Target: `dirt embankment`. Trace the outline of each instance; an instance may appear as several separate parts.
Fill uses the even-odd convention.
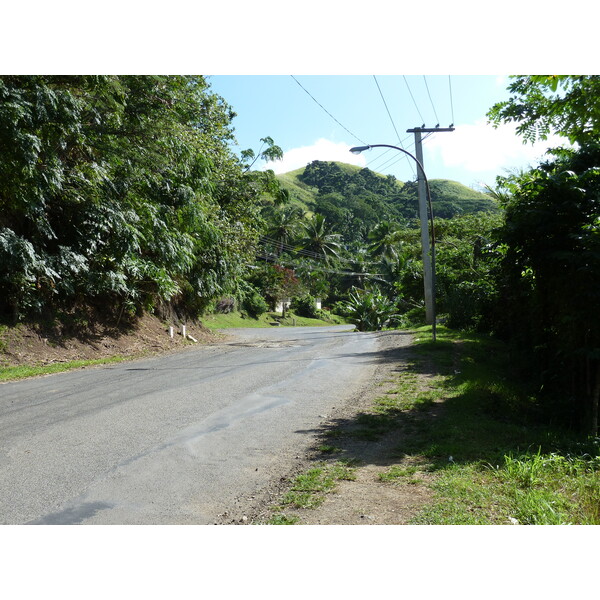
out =
[[[101,319],[93,315],[78,316],[77,320],[48,324],[20,324],[14,327],[0,327],[0,366],[41,366],[72,361],[101,359],[116,356],[136,357],[179,350],[195,343],[201,344],[212,343],[223,338],[216,333],[212,332],[197,322],[186,324],[186,339],[182,335],[180,326],[174,326],[174,334],[172,339],[169,334],[169,326],[155,316],[147,314],[117,327],[115,319],[105,318]],[[192,341],[189,336],[193,337],[197,342]]]

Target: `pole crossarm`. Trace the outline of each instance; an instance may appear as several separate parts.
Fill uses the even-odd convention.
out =
[[[437,127],[435,128],[415,128],[406,130],[407,133],[423,132],[424,133],[447,132],[451,132],[456,131],[454,127],[443,128]]]

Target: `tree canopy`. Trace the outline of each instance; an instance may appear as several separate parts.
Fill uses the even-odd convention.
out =
[[[223,99],[212,93],[203,77],[177,76],[1,76],[0,87],[0,312],[18,318],[49,305],[72,304],[83,298],[135,310],[162,301],[185,300],[189,310],[198,309],[234,286],[252,252],[259,225],[258,198],[265,186],[245,175],[240,160],[228,149],[233,137],[231,123],[234,113]]]
[[[584,144],[598,139],[600,132],[600,76],[548,75],[524,76],[512,76],[508,89],[513,95],[506,101],[496,103],[487,114],[490,119],[496,125],[502,122],[517,122],[517,131],[527,141],[546,140],[550,132],[565,137],[572,143]]]

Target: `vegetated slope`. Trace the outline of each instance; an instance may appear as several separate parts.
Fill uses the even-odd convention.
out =
[[[387,220],[402,220],[416,218],[418,214],[418,195],[416,182],[400,182],[390,175],[386,176],[364,168],[337,162],[314,161],[305,167],[277,176],[282,186],[289,191],[291,201],[305,210],[322,212],[332,222],[357,218],[366,224]],[[480,212],[496,212],[498,208],[494,200],[488,195],[470,188],[458,182],[441,179],[430,180],[430,186],[434,215],[443,218],[451,218],[459,215]]]
[[[455,216],[480,212],[498,212],[499,208],[495,201],[485,193],[479,192],[460,183],[451,180],[439,179],[434,179],[429,181],[431,195],[434,215],[443,218],[451,218]],[[414,195],[416,197],[416,189]]]
[[[287,173],[276,176],[282,186],[289,192],[292,203],[298,205],[305,211],[313,211],[315,204],[315,199],[318,194],[318,188],[314,187],[302,182],[299,177],[304,171],[304,167]]]

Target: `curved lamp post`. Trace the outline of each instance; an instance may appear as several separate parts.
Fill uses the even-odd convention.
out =
[[[373,144],[375,145],[359,146],[351,148],[350,152],[354,154],[359,154],[364,151],[373,148],[382,147],[395,149],[409,156],[417,163],[420,173],[425,184],[427,203],[429,211],[431,232],[431,248],[429,242],[429,236],[427,230],[427,208],[419,204],[419,210],[421,225],[421,233],[422,253],[424,269],[424,291],[427,321],[431,321],[432,327],[433,342],[436,342],[436,321],[435,298],[435,242],[434,221],[429,183],[422,164],[414,155],[400,147],[386,144]]]

